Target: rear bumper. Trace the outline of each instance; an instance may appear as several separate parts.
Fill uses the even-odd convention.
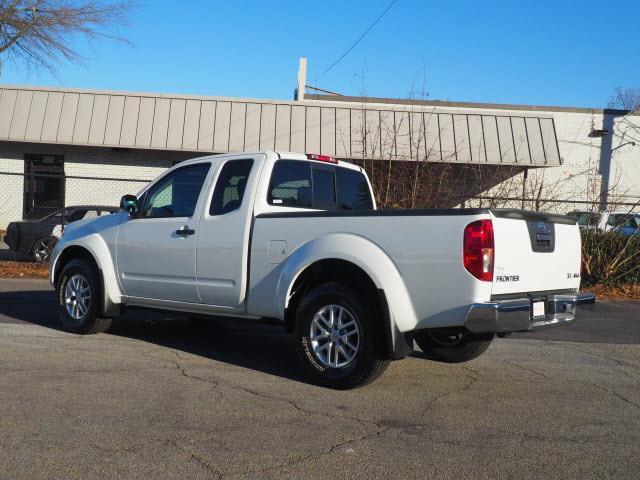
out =
[[[469,330],[476,333],[504,333],[526,331],[533,331],[574,322],[579,309],[592,309],[595,302],[595,295],[590,293],[577,293],[573,294],[556,294],[544,296],[546,314],[531,318],[532,301],[530,297],[512,300],[495,301],[474,304],[470,306],[464,326]]]

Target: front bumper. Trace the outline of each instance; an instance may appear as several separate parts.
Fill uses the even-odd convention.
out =
[[[527,331],[534,331],[554,326],[570,323],[575,320],[578,309],[592,309],[595,302],[595,295],[590,293],[577,293],[573,294],[553,294],[534,298],[528,297],[519,299],[495,301],[474,304],[470,306],[464,326],[469,330],[476,333],[503,333]],[[545,314],[534,317],[531,314],[533,300],[545,302]]]

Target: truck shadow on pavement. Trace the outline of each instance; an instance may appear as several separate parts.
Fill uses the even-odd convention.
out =
[[[306,377],[300,366],[295,349],[293,337],[285,332],[281,326],[239,319],[225,318],[205,318],[194,320],[180,314],[169,312],[159,312],[143,309],[129,309],[125,315],[115,318],[111,327],[105,335],[124,337],[196,355],[218,361],[306,383]],[[586,315],[570,326],[534,333],[516,334],[507,338],[588,343],[640,344],[640,302],[607,302],[598,304],[596,312]],[[54,291],[33,289],[22,291],[0,291],[0,323],[28,323],[51,329],[63,331],[57,315],[57,308]],[[420,359],[425,357],[418,351],[412,355]]]
[[[194,321],[179,314],[131,308],[126,314],[115,318],[111,327],[104,335],[118,336],[137,340],[223,362],[302,382],[308,383],[297,358],[292,336],[286,333],[280,326],[244,320],[221,318],[205,318]],[[32,290],[26,291],[0,292],[0,323],[28,323],[55,330],[64,331],[57,317],[55,295],[53,291]]]

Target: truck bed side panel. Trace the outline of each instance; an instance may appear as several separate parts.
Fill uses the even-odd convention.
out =
[[[343,233],[355,237],[362,237],[374,243],[390,258],[402,277],[410,296],[415,319],[395,318],[396,322],[402,331],[420,328],[462,324],[465,318],[467,306],[474,301],[486,301],[490,298],[491,282],[478,282],[462,266],[462,243],[464,227],[475,220],[489,217],[488,213],[480,211],[451,210],[445,213],[436,211],[432,214],[401,214],[392,211],[369,214],[321,212],[281,215],[262,215],[255,218],[251,256],[250,293],[248,313],[259,312],[264,315],[278,316],[279,307],[274,301],[277,296],[277,289],[286,287],[279,284],[285,259],[274,257],[273,246],[285,246],[287,257],[303,245],[319,237],[332,233]],[[345,252],[358,259],[357,243],[354,239],[353,253]],[[395,298],[387,298],[393,315]],[[384,275],[377,286],[384,289]],[[345,249],[344,242],[340,251]]]

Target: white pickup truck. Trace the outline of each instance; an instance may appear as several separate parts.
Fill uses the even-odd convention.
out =
[[[102,332],[127,305],[203,315],[276,320],[295,336],[299,356],[314,381],[333,388],[353,388],[379,377],[390,361],[412,353],[414,339],[428,358],[448,362],[470,361],[485,351],[494,336],[564,324],[574,320],[578,304],[595,302],[594,295],[579,293],[581,257],[580,233],[575,218],[514,210],[467,209],[377,210],[367,175],[357,166],[325,156],[267,152],[209,156],[183,162],[166,171],[136,195],[124,195],[119,213],[70,224],[52,253],[50,280],[56,289],[61,321],[68,330],[81,334]]]

